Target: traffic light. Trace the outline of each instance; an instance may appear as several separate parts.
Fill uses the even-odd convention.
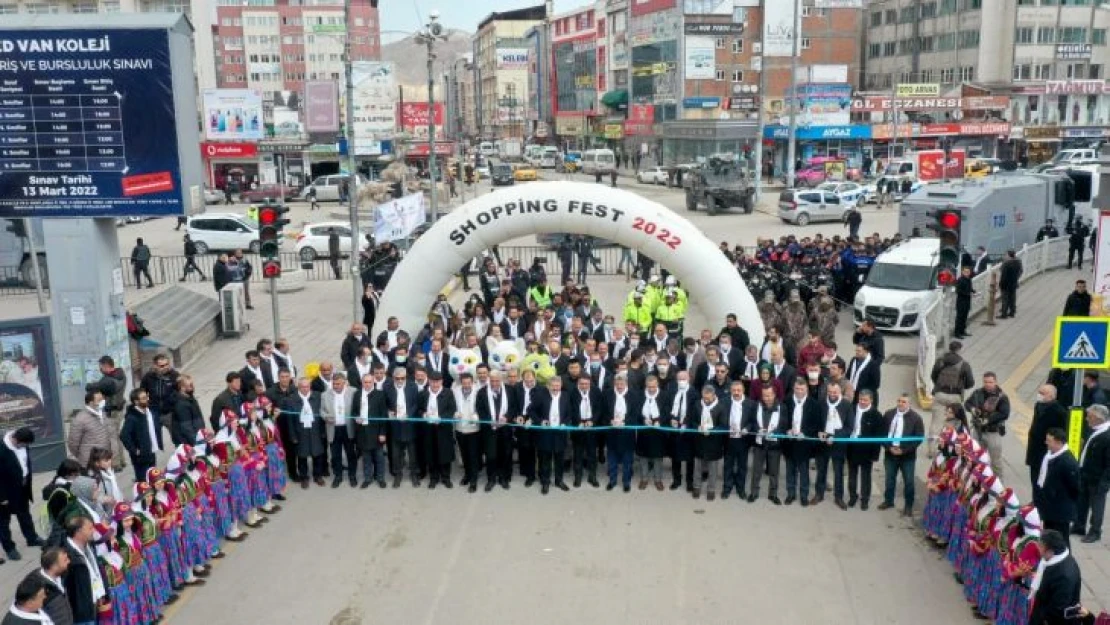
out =
[[[942,286],[953,286],[959,276],[961,261],[961,240],[962,213],[954,207],[950,207],[936,211],[933,216],[935,221],[930,225],[930,229],[935,230],[939,239],[938,274],[938,283]]]
[[[267,278],[279,278],[281,274],[280,251],[280,240],[283,228],[290,221],[282,216],[289,211],[288,207],[268,201],[258,209],[259,237],[260,242],[259,251],[263,260],[262,265],[263,276]]]

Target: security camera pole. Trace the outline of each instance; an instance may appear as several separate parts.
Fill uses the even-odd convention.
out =
[[[351,243],[349,255],[352,286],[352,320],[356,322],[361,320],[361,304],[363,292],[359,267],[361,237],[359,228],[357,174],[357,166],[355,156],[354,113],[354,95],[351,23],[353,19],[351,8],[352,0],[344,0],[345,12],[346,36],[344,40],[345,88],[345,137],[347,146],[348,182],[347,186],[351,235]]]
[[[434,71],[433,66],[435,58],[433,47],[436,39],[441,38],[442,26],[438,23],[439,13],[433,10],[429,15],[429,21],[424,30],[417,34],[417,40],[425,44],[427,48],[428,117],[429,175],[431,189],[430,198],[430,222],[435,223],[437,219],[437,200],[438,188],[436,178],[437,159],[435,145],[434,78]]]

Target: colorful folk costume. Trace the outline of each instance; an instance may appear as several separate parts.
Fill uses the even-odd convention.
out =
[[[133,625],[139,622],[136,604],[132,591],[125,578],[125,566],[114,531],[109,531],[96,549],[108,594],[108,601],[101,602],[98,607],[100,625]]]
[[[182,542],[186,565],[196,574],[206,574],[211,553],[211,533],[206,526],[212,511],[206,509],[205,484],[199,480],[194,457],[194,448],[188,445],[179,445],[167,463],[167,476],[174,479],[174,490],[181,515]]]
[[[176,590],[187,584],[192,585],[196,583],[196,578],[187,556],[185,539],[183,531],[184,515],[176,493],[176,487],[159,468],[151,468],[147,474],[147,483],[152,486],[153,495],[148,502],[145,498],[142,502],[143,509],[154,518],[158,528],[158,542],[166,556],[172,586]]]
[[[146,565],[150,575],[157,605],[165,605],[177,600],[171,575],[168,556],[159,541],[160,533],[158,522],[149,510],[153,503],[155,494],[153,488],[146,482],[138,482],[133,487],[133,510],[138,521],[139,533]]]
[[[213,533],[217,542],[219,537],[236,542],[243,540],[244,533],[239,529],[237,520],[233,512],[230,487],[226,475],[226,468],[214,448],[215,442],[215,433],[208,429],[203,429],[197,433],[197,473],[206,485],[206,496],[214,512],[210,517]]]
[[[157,620],[160,616],[160,603],[157,598],[149,568],[145,556],[141,536],[141,525],[130,504],[124,502],[116,503],[113,514],[117,530],[116,535],[119,554],[122,558],[125,584],[129,589],[134,602],[134,614],[132,622],[144,625]]]
[[[995,506],[983,538],[986,548],[983,558],[983,575],[977,588],[975,606],[979,614],[993,620],[996,619],[1005,582],[1002,564],[1009,548],[1009,543],[1004,538],[1010,527],[1016,524],[1020,502],[1011,488],[1006,488],[996,497]]]
[[[964,572],[963,565],[967,555],[966,542],[966,528],[969,520],[971,499],[982,489],[982,480],[993,473],[988,464],[981,463],[980,459],[988,456],[973,438],[963,449],[963,463],[957,478],[958,484],[957,497],[952,514],[952,525],[947,553],[948,560],[952,563],[957,581],[962,584]]]
[[[263,416],[267,409],[262,402],[268,404],[269,400],[263,396],[254,401],[243,404],[242,411],[245,417],[240,418],[237,432],[238,440],[242,450],[240,455],[245,455],[248,481],[252,505],[256,513],[273,514],[276,510],[271,498],[269,467],[270,459],[265,448]]]
[[[257,527],[261,524],[257,513],[254,509],[248,473],[256,470],[245,448],[241,445],[239,437],[239,416],[233,410],[225,409],[220,418],[220,427],[211,445],[212,452],[219,458],[221,474],[227,482],[229,489],[232,517],[235,522],[245,522],[248,527]]]
[[[991,537],[991,527],[998,507],[997,498],[1003,491],[1003,486],[997,476],[992,475],[983,480],[982,489],[972,500],[966,534],[967,538],[964,583],[964,595],[973,608],[977,609],[979,592],[983,584],[993,581],[988,570],[988,552],[993,551]]]
[[[1043,525],[1038,512],[1032,504],[1021,507],[1018,516],[1019,522],[1010,530],[1007,556],[1003,562],[1003,573],[1006,580],[996,620],[996,625],[1026,625],[1029,620],[1033,596],[1030,590],[1030,585],[1041,561],[1041,555],[1038,543]]]
[[[263,448],[267,458],[267,485],[271,499],[284,500],[283,494],[287,484],[287,463],[285,453],[280,434],[280,429],[274,420],[273,415],[275,408],[268,398],[264,396],[258,399],[261,407]],[[281,509],[275,503],[275,509]]]
[[[956,474],[961,458],[958,451],[960,443],[959,438],[954,428],[947,426],[942,432],[939,439],[939,452],[932,464],[927,475],[927,484],[929,495],[923,514],[923,524],[927,539],[932,541],[940,548],[945,548],[949,541],[954,505],[957,495],[957,483]]]

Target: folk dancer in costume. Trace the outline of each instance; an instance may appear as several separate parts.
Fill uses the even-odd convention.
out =
[[[984,538],[987,550],[984,555],[983,564],[984,574],[981,578],[976,597],[976,606],[978,613],[984,615],[993,620],[997,619],[997,612],[1004,581],[1002,562],[1005,555],[1000,546],[1004,543],[1007,549],[1009,544],[1003,540],[1008,524],[1015,521],[1021,504],[1011,488],[1004,488],[996,498],[995,505]]]
[[[107,592],[107,599],[102,601],[98,607],[100,625],[132,625],[139,621],[138,606],[125,577],[125,566],[123,558],[119,551],[118,542],[114,528],[105,534],[96,551]]]
[[[229,489],[233,522],[244,522],[248,527],[255,528],[260,527],[262,520],[253,505],[251,486],[248,480],[248,474],[259,470],[249,456],[247,451],[240,442],[240,416],[233,411],[224,409],[219,422],[220,427],[212,443],[212,449],[220,459],[221,474],[227,481]]]
[[[1041,553],[1038,543],[1042,529],[1042,524],[1039,514],[1034,505],[1030,504],[1020,508],[1017,517],[1020,521],[1011,532],[1007,556],[1003,561],[1003,573],[1007,581],[997,616],[996,625],[1026,625],[1029,621],[1032,597],[1029,586],[1041,560]]]
[[[240,426],[237,431],[238,440],[244,453],[249,459],[247,475],[252,505],[257,512],[272,514],[277,512],[271,498],[269,483],[269,458],[265,450],[263,415],[267,409],[261,403],[270,401],[263,395],[251,402],[243,403],[242,412],[245,417],[240,418]]]
[[[967,538],[964,583],[964,595],[978,616],[978,596],[981,585],[990,582],[987,566],[987,552],[991,550],[991,525],[995,511],[998,507],[997,498],[1003,491],[1003,485],[996,475],[992,475],[983,481],[983,489],[972,499],[969,520],[966,528]]]
[[[954,472],[959,462],[957,434],[954,428],[946,426],[940,434],[938,441],[938,453],[931,464],[927,476],[928,497],[923,512],[923,526],[927,538],[939,547],[946,547],[950,529],[948,525],[950,519],[949,512],[956,495],[954,488]]]
[[[185,512],[177,495],[175,485],[160,469],[152,468],[147,472],[147,482],[152,485],[153,499],[149,504],[144,503],[144,509],[154,517],[159,527],[158,541],[167,555],[171,577],[175,590],[184,586],[204,585],[204,580],[198,578],[189,562],[186,539],[183,531]],[[223,556],[222,552],[217,552],[219,557]],[[211,553],[210,549],[202,552]]]
[[[137,482],[133,487],[133,499],[132,508],[138,523],[139,534],[147,567],[149,571],[158,605],[167,605],[176,601],[178,597],[171,575],[168,555],[159,540],[161,534],[158,522],[150,510],[155,498],[154,488],[146,482]],[[157,469],[152,467],[147,473]]]
[[[144,624],[152,623],[160,618],[160,604],[153,582],[153,576],[147,564],[141,537],[141,525],[130,504],[120,501],[114,508],[113,517],[116,524],[116,537],[119,553],[122,559],[125,584],[129,589],[135,605],[135,618],[134,622]]]
[[[980,489],[983,472],[978,461],[979,453],[986,453],[972,437],[962,449],[964,463],[957,475],[956,496],[951,513],[952,518],[946,557],[953,566],[955,577],[958,583],[963,583],[963,571],[962,564],[966,554],[965,548],[966,536],[965,530],[970,513],[970,500]],[[989,466],[984,467],[989,471]]]
[[[287,461],[279,427],[275,419],[276,407],[268,397],[262,396],[255,400],[261,410],[261,429],[263,448],[267,458],[267,464],[266,481],[270,498],[279,501],[285,500],[284,493],[287,483]],[[273,504],[274,511],[280,510],[280,505]]]

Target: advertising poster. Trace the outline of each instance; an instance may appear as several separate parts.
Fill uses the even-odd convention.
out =
[[[527,48],[498,48],[496,51],[498,70],[521,70],[528,69],[529,65],[529,57]]]
[[[395,200],[378,205],[375,209],[375,230],[374,237],[377,242],[401,240],[407,238],[419,226],[425,223],[426,217],[424,198],[422,193],[414,193]]]
[[[961,150],[951,150],[946,163],[944,150],[923,150],[918,152],[919,158],[919,167],[918,178],[924,182],[931,182],[940,181],[946,178],[951,179],[962,179],[964,175],[965,153]]]
[[[48,316],[0,322],[0,433],[25,426],[31,427],[35,431],[36,441],[32,449],[32,462],[40,470],[52,470],[66,454],[61,445],[64,435],[59,402],[59,390],[51,347],[50,322]]]
[[[274,91],[265,93],[263,104],[265,120],[269,128],[269,134],[275,138],[288,139],[300,138],[304,134],[304,129],[301,119],[302,100],[300,92],[295,91]]]
[[[429,108],[427,102],[406,102],[401,105],[401,125],[405,132],[418,139],[428,140]],[[436,102],[434,106],[434,120],[436,136],[443,137],[444,110],[443,104]]]
[[[852,87],[848,84],[826,84],[806,83],[798,86],[797,98],[800,102],[800,122],[805,125],[812,126],[842,126],[851,124],[850,118],[852,94]]]
[[[1110,229],[1110,211],[1102,210],[1099,215],[1097,227],[1098,237],[1094,257],[1094,277],[1093,306],[1095,315],[1110,316]]]
[[[203,92],[203,108],[204,130],[207,139],[235,141],[248,140],[261,140],[264,135],[263,99],[260,90],[242,89],[208,89]]]
[[[0,30],[0,69],[4,69],[2,97],[0,101],[0,217],[76,217],[184,214],[186,193],[182,183],[168,31],[120,28],[101,30]]]
[[[305,129],[309,132],[338,132],[340,127],[338,107],[339,101],[337,84],[333,81],[306,81],[305,86]]]
[[[357,155],[371,155],[377,141],[392,140],[396,125],[396,105],[397,91],[394,66],[392,62],[361,61],[352,63],[352,79],[354,84],[353,121],[352,125],[355,147],[353,152]]]
[[[625,123],[625,135],[648,135],[652,133],[654,121],[654,105],[648,104],[630,104],[628,118]]]
[[[715,56],[715,39],[711,37],[699,36],[685,36],[685,80],[711,80],[716,77]]]
[[[795,2],[766,2],[764,6],[763,43],[763,55],[769,57],[791,57],[794,53],[794,38],[797,30],[796,26],[800,21],[800,11],[795,10]]]

